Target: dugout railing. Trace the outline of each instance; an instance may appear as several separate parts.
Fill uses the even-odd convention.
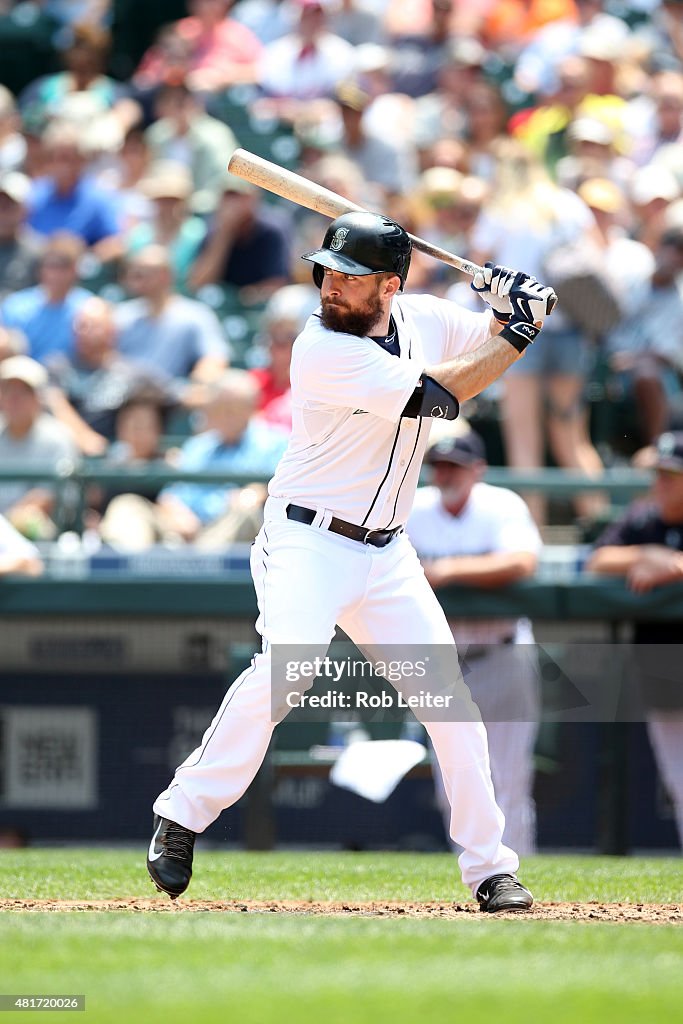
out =
[[[55,489],[56,497],[55,520],[59,528],[81,529],[88,485],[96,485],[135,490],[156,486],[160,487],[177,482],[242,485],[255,482],[267,482],[268,478],[257,474],[238,474],[217,470],[187,471],[172,467],[164,462],[154,462],[128,467],[108,463],[106,459],[85,459],[79,462],[65,461],[57,467],[28,467],[0,466],[0,486],[7,481],[49,485]],[[490,484],[507,487],[521,493],[539,493],[549,497],[569,499],[580,493],[599,492],[606,494],[615,505],[622,505],[647,490],[652,483],[652,474],[648,471],[625,468],[607,468],[600,477],[592,477],[577,471],[551,467],[529,470],[519,470],[506,467],[488,466],[484,479]]]

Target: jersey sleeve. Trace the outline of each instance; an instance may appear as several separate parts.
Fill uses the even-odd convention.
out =
[[[383,351],[370,340],[337,332],[329,337],[323,336],[314,337],[310,340],[303,337],[294,347],[292,366],[292,382],[301,400],[355,410],[359,409],[393,422],[398,422],[408,400],[417,385],[424,366],[416,360],[399,358]]]
[[[654,539],[647,529],[648,522],[651,517],[651,507],[642,503],[634,503],[619,520],[607,526],[594,543],[594,548],[613,546],[628,546],[652,542]]]
[[[422,342],[428,365],[448,361],[479,347],[492,336],[492,317],[489,310],[475,311],[449,300],[425,295],[409,295],[400,299],[400,307],[410,314],[414,327]]]
[[[540,555],[543,546],[540,534],[527,505],[520,496],[512,492],[508,492],[505,496],[505,502],[501,502],[502,494],[498,494],[497,501],[497,522],[494,531],[494,546],[492,550],[497,553],[530,552],[536,555]]]
[[[480,347],[492,336],[492,317],[490,311],[476,312],[446,300],[439,300],[439,307],[446,321],[446,333],[444,346],[443,359],[447,361],[465,353],[470,352]],[[442,305],[447,308],[441,310]]]

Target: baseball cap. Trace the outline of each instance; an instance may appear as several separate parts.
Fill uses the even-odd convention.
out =
[[[674,230],[679,230],[683,228],[683,199],[678,199],[668,205],[665,211],[664,218],[664,227],[665,231]]]
[[[339,104],[344,107],[360,112],[364,111],[371,102],[371,96],[355,82],[352,80],[345,80],[338,85],[335,91],[335,96]]]
[[[0,362],[0,380],[17,380],[23,382],[35,391],[44,388],[48,382],[47,372],[43,366],[28,356],[22,355],[17,355]]]
[[[486,462],[486,452],[483,440],[479,434],[473,431],[458,436],[443,438],[429,448],[425,461],[430,465],[438,463],[448,463],[454,465],[466,467],[482,461]]]
[[[612,145],[615,140],[615,132],[607,123],[596,117],[581,116],[571,123],[568,130],[569,137],[575,141],[584,141],[604,145]]]
[[[185,165],[174,161],[160,161],[152,165],[147,175],[140,184],[140,191],[150,199],[167,198],[186,199],[190,197],[193,191],[193,183],[191,174]]]
[[[673,202],[681,193],[675,177],[666,167],[651,164],[639,169],[633,176],[630,186],[630,198],[635,204],[644,206],[657,199],[661,199],[667,202]]]
[[[600,61],[615,62],[624,56],[627,31],[620,33],[611,23],[607,25],[603,24],[591,26],[582,33],[579,44],[579,54],[583,57]]]
[[[442,166],[434,166],[423,171],[418,180],[418,190],[423,197],[428,200],[437,200],[443,197],[447,199],[449,205],[454,205],[457,200],[460,187],[464,176],[458,171],[453,168]]]
[[[22,205],[26,202],[31,191],[31,181],[27,176],[19,172],[8,172],[0,176],[0,192],[6,195],[15,203]]]
[[[388,48],[375,43],[360,43],[355,48],[355,54],[354,67],[356,72],[361,73],[366,73],[376,71],[385,70],[389,68],[391,64],[391,54]]]
[[[283,287],[274,292],[266,304],[263,314],[263,322],[267,326],[277,321],[292,321],[298,325],[298,330],[302,330],[308,318],[320,304],[320,297],[318,289],[309,284],[291,284]]]
[[[656,450],[655,467],[660,468],[683,472],[683,431],[677,431],[675,432],[667,432],[659,436],[656,445]]]
[[[580,197],[589,207],[608,213],[614,213],[621,209],[624,203],[624,198],[621,189],[612,181],[602,178],[591,178],[583,182],[577,190]]]
[[[449,58],[452,63],[459,67],[481,67],[486,63],[488,54],[479,41],[473,37],[461,36],[452,39],[448,48]]]

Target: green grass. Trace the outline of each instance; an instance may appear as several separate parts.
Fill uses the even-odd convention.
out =
[[[456,858],[449,854],[379,853],[312,853],[294,852],[254,853],[203,850],[199,841],[195,857],[195,874],[187,897],[205,899],[393,900],[464,900],[469,894],[461,884]],[[67,899],[105,899],[150,897],[154,893],[144,865],[145,848],[137,849],[32,849],[0,852],[0,898]],[[679,858],[619,858],[563,855],[529,858],[520,872],[539,900],[572,901],[683,902],[683,860]]]
[[[0,992],[85,993],[87,1007],[84,1022],[213,1024],[219,1022],[303,1024],[404,1024],[459,1021],[469,1024],[574,1024],[679,1021],[683,1004],[683,927],[595,924],[478,917],[465,921],[405,918],[330,918],[261,914],[145,914],[132,913],[0,914]],[[200,850],[189,898],[460,900],[467,896],[450,855],[385,854],[227,853]],[[153,895],[138,850],[4,850],[0,855],[0,897],[102,899]],[[586,900],[648,902],[683,902],[683,861],[671,858],[538,857],[524,864],[523,876],[540,900]]]

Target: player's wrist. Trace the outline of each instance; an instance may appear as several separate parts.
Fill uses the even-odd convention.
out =
[[[541,327],[522,318],[513,316],[500,332],[499,336],[505,339],[509,343],[520,353],[524,352],[527,346],[532,343],[540,332]]]

